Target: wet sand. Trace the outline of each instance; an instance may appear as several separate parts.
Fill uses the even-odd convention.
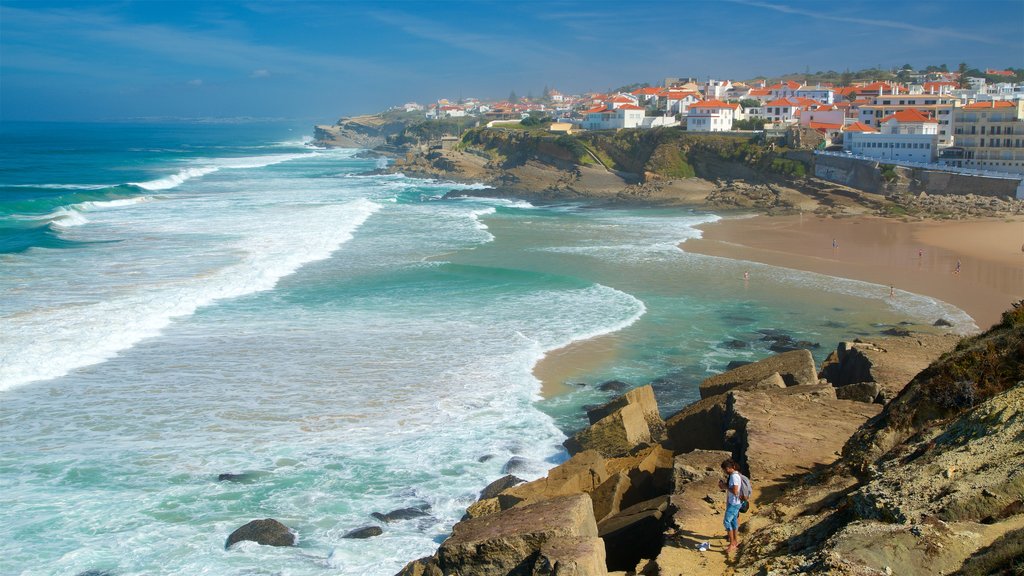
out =
[[[800,216],[725,219],[702,227],[703,238],[686,242],[680,246],[685,251],[814,272],[895,287],[895,291],[903,290],[939,299],[966,311],[982,330],[999,321],[1001,314],[1024,296],[1024,220],[944,221],[907,222],[871,217],[832,219],[804,215]]]
[[[550,352],[534,366],[533,374],[542,384],[541,396],[548,398],[566,393],[571,389],[568,383],[582,374],[598,370],[602,367],[612,364],[616,358],[619,342],[616,334],[610,334],[591,339],[575,342],[565,347]]]

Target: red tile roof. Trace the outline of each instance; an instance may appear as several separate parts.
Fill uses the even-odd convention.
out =
[[[618,109],[625,110],[645,110],[645,108],[643,107],[630,104],[625,104],[623,105],[618,107]]]
[[[843,126],[843,124],[833,123],[829,123],[810,121],[809,126],[811,129],[825,131],[836,130],[840,130]]]
[[[611,100],[611,102],[616,103],[631,103],[635,100],[629,98],[625,96],[617,96]]]
[[[1012,108],[1016,105],[1009,101],[992,101],[988,102],[976,102],[962,107],[969,110],[978,109]]]
[[[878,130],[874,128],[859,122],[854,123],[849,125],[844,128],[844,132],[878,132]]]
[[[706,101],[696,103],[690,106],[691,109],[698,108],[720,109],[725,108],[736,109],[740,104],[732,104],[716,100],[708,100]]]
[[[911,108],[899,111],[892,114],[881,119],[880,124],[893,119],[901,123],[937,123],[937,120],[934,119],[927,116],[916,109]]]
[[[781,98],[773,101],[768,102],[763,106],[770,107],[799,107],[798,103],[790,99]]]

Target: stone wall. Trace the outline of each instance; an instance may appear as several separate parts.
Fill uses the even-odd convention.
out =
[[[959,174],[948,172],[915,168],[897,167],[898,181],[891,185],[886,183],[879,171],[880,162],[850,158],[816,155],[814,173],[817,177],[872,193],[886,194],[895,190],[913,193],[925,192],[929,195],[969,195],[1005,198],[1014,198],[1021,183],[1019,179],[997,178]]]

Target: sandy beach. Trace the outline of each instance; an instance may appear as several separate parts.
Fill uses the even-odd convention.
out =
[[[968,313],[982,331],[1000,320],[1001,314],[1024,296],[1024,220],[932,221],[910,222],[874,217],[826,218],[804,215],[735,217],[702,226],[703,238],[686,241],[679,247],[685,251],[819,273],[893,287],[894,298],[903,290],[932,297],[954,305]],[[550,353],[535,366],[534,374],[542,383],[542,396],[555,396],[569,390],[565,383],[578,375],[615,362],[617,337],[613,334],[575,343]]]
[[[1024,296],[1024,219],[1009,220],[908,222],[874,217],[857,217],[837,219],[802,215],[781,217],[728,218],[702,227],[703,238],[685,242],[680,248],[690,252],[756,262],[893,286],[896,298],[901,290],[933,297],[959,307],[970,315],[982,331],[999,321],[1001,313]]]

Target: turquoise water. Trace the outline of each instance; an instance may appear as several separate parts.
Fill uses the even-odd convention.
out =
[[[676,246],[716,216],[664,209],[607,210],[573,204],[536,206],[521,201],[479,198],[441,199],[446,192],[479,186],[366,174],[382,162],[358,157],[355,150],[316,150],[305,145],[307,127],[262,125],[0,124],[0,574],[74,574],[93,569],[118,574],[393,574],[408,560],[431,553],[479,492],[515,457],[517,475],[532,479],[566,457],[559,443],[583,422],[581,406],[609,398],[593,385],[612,377],[639,384],[655,380],[663,411],[670,412],[696,396],[696,383],[734,359],[757,359],[769,353],[757,330],[782,328],[798,339],[820,342],[819,359],[839,340],[904,320],[929,323],[939,315],[972,326],[964,313],[921,296],[889,301],[885,287],[686,253]],[[615,356],[585,369],[569,394],[542,401],[532,367],[551,350],[601,334],[616,334]],[[226,535],[251,519],[274,517],[298,531],[299,546],[285,549],[243,544],[224,551]],[[411,506],[425,507],[429,515],[383,526],[384,535],[366,541],[341,538],[352,529],[378,523],[369,514]],[[250,473],[246,482],[216,482],[221,473]],[[730,339],[752,343],[741,350],[728,346]]]

